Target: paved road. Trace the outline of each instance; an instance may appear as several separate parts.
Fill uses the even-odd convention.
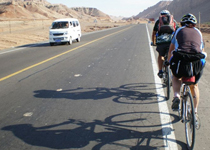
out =
[[[3,150],[45,150],[54,149],[107,150],[143,150],[168,149],[175,150],[180,149],[185,150],[184,125],[178,121],[177,114],[170,110],[171,101],[166,101],[160,79],[156,75],[157,72],[156,55],[154,48],[149,46],[152,26],[144,24],[126,26],[109,30],[86,34],[81,38],[81,42],[72,44],[71,46],[65,45],[51,46],[47,43],[35,45],[27,45],[12,49],[0,51],[0,108],[1,112],[0,119],[0,149]],[[201,92],[201,101],[199,113],[202,123],[201,129],[197,131],[195,149],[210,149],[209,138],[209,126],[210,118],[204,117],[209,115],[209,105],[207,96],[210,91],[209,67],[208,63],[200,84]]]

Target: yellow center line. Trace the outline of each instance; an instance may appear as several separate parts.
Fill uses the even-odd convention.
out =
[[[121,32],[129,29],[130,28],[132,27],[128,27],[128,28],[118,31],[108,35],[102,37],[87,43],[72,49],[57,55],[52,57],[40,62],[30,66],[18,71],[4,77],[0,78],[0,82],[14,76],[30,69],[45,63],[56,58],[66,54],[80,48],[95,42],[110,36]]]

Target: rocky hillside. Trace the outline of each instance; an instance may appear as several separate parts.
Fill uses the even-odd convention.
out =
[[[155,5],[148,8],[142,12],[135,16],[134,17],[135,19],[142,18],[157,18],[157,16],[161,10],[166,9],[167,9],[169,5],[170,5],[172,1],[161,1],[159,2]]]
[[[182,19],[180,18],[184,15],[183,14],[189,13],[189,12],[194,14],[198,19],[199,15],[199,11],[201,14],[201,23],[208,22],[210,22],[210,5],[210,1],[208,0],[175,0],[169,5],[168,9],[172,12],[174,13],[174,17],[178,19]]]
[[[106,14],[96,8],[92,8],[78,7],[74,7],[76,8],[72,8],[70,9],[74,10],[81,15],[88,15],[94,17],[100,17],[102,19],[110,19],[110,17]]]
[[[179,21],[184,14],[189,13],[193,13],[198,19],[199,15],[199,11],[201,15],[201,23],[210,22],[210,1],[208,0],[174,0],[172,1],[161,1],[155,5],[147,9],[135,16],[135,18],[157,18],[160,11],[164,9],[167,9],[174,15],[175,19]]]
[[[111,18],[106,14],[95,8],[69,8],[66,6],[62,4],[51,4],[48,2],[44,0],[0,0],[0,16],[1,20],[17,19],[50,19],[63,18],[70,17],[88,19],[93,18],[91,19],[96,18],[100,20],[111,20]]]

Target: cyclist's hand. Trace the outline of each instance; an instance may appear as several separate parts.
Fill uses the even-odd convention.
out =
[[[202,54],[205,56],[204,59],[208,58],[207,57],[207,53],[206,52],[202,52]]]
[[[170,64],[168,61],[164,61],[164,66],[169,66]]]
[[[152,42],[151,42],[151,46],[157,46]]]

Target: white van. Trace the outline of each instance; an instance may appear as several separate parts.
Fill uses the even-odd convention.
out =
[[[49,42],[51,46],[58,43],[69,43],[67,44],[71,45],[73,40],[77,40],[77,42],[79,42],[81,37],[81,28],[80,24],[78,20],[74,18],[68,18],[64,19],[58,19],[54,21],[53,22],[51,28],[50,26],[49,37]]]

